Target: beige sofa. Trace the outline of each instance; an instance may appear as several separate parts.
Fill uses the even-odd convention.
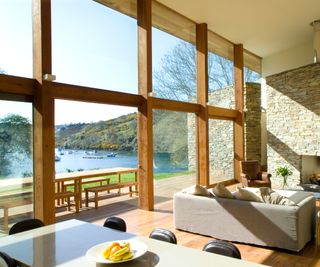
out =
[[[312,194],[307,192],[287,191],[276,191],[280,194],[285,195],[297,204],[293,206],[287,206],[245,201],[235,199],[217,198],[212,198],[179,192],[174,194],[174,225],[178,229],[210,236],[220,239],[264,246],[276,247],[295,251],[299,251],[304,247],[306,243],[312,239],[314,231],[315,211],[315,199]]]

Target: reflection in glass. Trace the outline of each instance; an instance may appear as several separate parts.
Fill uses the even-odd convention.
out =
[[[153,58],[153,92],[155,92],[156,96],[160,98],[189,102],[196,102],[196,50],[194,45],[190,43],[155,28],[152,29],[153,40],[152,44]]]
[[[154,110],[153,113],[154,162],[155,195],[171,198],[174,192],[192,185],[196,183],[196,176],[195,172],[196,168],[196,149],[195,142],[196,138],[195,133],[195,115],[186,113],[158,110]]]
[[[4,217],[1,224],[4,234],[8,231],[11,225],[20,220],[33,217],[33,136],[32,107],[32,103],[0,100],[1,111],[0,112],[0,205],[2,208],[0,211],[0,217]]]

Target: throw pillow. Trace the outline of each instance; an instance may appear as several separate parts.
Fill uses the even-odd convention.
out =
[[[234,198],[231,192],[222,184],[217,184],[212,190],[212,192],[215,196],[223,198],[227,198],[232,199]]]
[[[238,191],[234,193],[235,198],[239,200],[249,201],[258,202],[262,202],[262,199],[256,194],[248,190],[244,189],[240,187],[237,187]]]
[[[270,188],[266,187],[262,187],[260,188],[261,196],[263,202],[271,204],[283,205],[292,206],[296,205],[293,201],[284,196],[281,195],[274,191]]]
[[[200,185],[196,184],[197,185],[194,185],[188,188],[182,190],[183,193],[187,193],[189,194],[202,196],[213,197],[212,193],[206,188]]]

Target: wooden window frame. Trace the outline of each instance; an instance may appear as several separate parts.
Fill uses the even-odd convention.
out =
[[[149,96],[152,91],[151,23],[152,11],[152,0],[137,0],[138,53],[139,73],[139,91],[138,95],[67,84],[43,81],[44,74],[51,74],[52,63],[51,32],[51,0],[33,0],[34,79],[13,76],[0,74],[0,93],[23,95],[34,98],[34,125],[35,145],[34,150],[35,164],[34,168],[35,184],[35,216],[43,220],[46,224],[55,223],[54,187],[54,99],[60,99],[134,107],[138,108],[138,132],[140,180],[140,192],[139,203],[141,209],[154,210],[153,175],[152,110],[156,109],[180,112],[185,112],[195,114],[197,118],[198,169],[199,183],[211,187],[209,176],[208,123],[210,119],[234,120],[235,173],[238,172],[239,161],[244,158],[243,125],[243,79],[244,53],[250,55],[252,66],[255,64],[256,56],[244,49],[242,45],[234,45],[234,62],[236,109],[228,109],[208,105],[208,67],[207,63],[208,51],[208,29],[206,23],[196,24],[197,70],[197,103],[190,103],[156,98]],[[229,183],[233,181],[225,181]]]

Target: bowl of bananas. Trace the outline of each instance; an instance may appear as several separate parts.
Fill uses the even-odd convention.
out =
[[[128,261],[135,259],[143,255],[147,250],[147,245],[139,241],[133,240],[127,241],[129,240],[116,240],[118,241],[105,242],[97,245],[89,249],[86,254],[86,257],[90,260],[94,261],[98,263],[116,263]]]

